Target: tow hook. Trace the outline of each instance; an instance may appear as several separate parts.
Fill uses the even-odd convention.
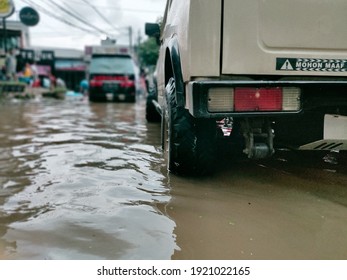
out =
[[[261,159],[269,157],[274,154],[273,142],[274,134],[270,121],[267,119],[253,119],[247,118],[242,121],[241,126],[245,140],[245,149],[242,151],[251,159]]]

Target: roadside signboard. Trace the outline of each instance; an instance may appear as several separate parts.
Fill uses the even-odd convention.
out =
[[[12,15],[15,9],[14,4],[12,0],[0,0],[0,18],[6,18]]]
[[[39,20],[39,16],[38,12],[34,9],[30,7],[25,7],[21,9],[19,14],[20,20],[24,25],[30,26],[34,26],[38,24]]]

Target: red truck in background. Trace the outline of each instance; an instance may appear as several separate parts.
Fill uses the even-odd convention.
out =
[[[91,56],[88,72],[89,80],[89,101],[121,101],[136,102],[136,95],[138,80],[138,69],[127,47],[113,46],[93,46]]]

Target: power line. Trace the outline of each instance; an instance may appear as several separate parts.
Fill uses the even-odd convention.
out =
[[[63,1],[64,5],[72,12],[81,19],[83,19],[83,18],[80,13],[79,13],[73,8],[72,7],[72,6],[67,3],[65,2],[67,1]]]
[[[93,5],[97,8],[103,8],[113,10],[119,10],[119,12],[125,11],[126,12],[143,13],[150,13],[159,14],[163,14],[163,11],[161,10],[151,10],[137,9],[133,9],[121,8],[114,6],[106,5],[108,6],[100,5]],[[75,3],[81,5],[83,5],[84,4],[79,1],[71,0],[68,1],[71,3]],[[83,1],[84,3],[84,0],[80,0]]]
[[[68,10],[64,7],[57,3],[53,1],[49,1],[49,4],[56,6],[58,9],[62,11],[66,14],[75,19],[81,22],[89,27],[94,29],[102,34],[104,34],[108,36],[110,34],[108,34],[103,30],[92,24],[82,18],[75,15],[75,14]]]
[[[80,11],[83,9],[76,9],[71,7],[76,7],[72,3],[78,3],[73,0],[69,0],[69,5],[64,1],[68,0],[58,0],[61,2],[57,4],[57,1],[51,0],[39,0],[19,0],[24,3],[30,5],[38,10],[44,14],[61,22],[69,26],[73,27],[91,35],[97,35],[95,36],[105,35],[112,38],[116,35],[117,37],[121,36],[122,37],[126,35],[125,32],[129,37],[129,45],[132,45],[132,30],[131,26],[123,27],[118,27],[113,24],[97,7],[110,8],[105,6],[98,6],[89,2],[91,0],[83,0],[79,0],[78,4],[82,4],[83,1],[85,7],[87,3],[87,5],[112,28],[112,30],[105,28],[102,29],[94,25],[95,21],[89,21],[89,19],[83,17],[83,16],[75,10]],[[123,11],[123,9],[118,9],[119,11]],[[86,15],[90,15],[90,13],[85,13]],[[62,31],[61,29],[56,32]],[[136,10],[139,11],[144,11],[142,10]]]
[[[80,26],[69,21],[64,18],[62,18],[51,12],[45,8],[38,4],[30,0],[20,0],[24,3],[32,6],[40,11],[45,14],[67,25],[81,30],[90,34],[91,33],[96,34],[94,35],[99,35],[99,33],[97,33],[94,31]]]
[[[101,18],[108,24],[113,28],[115,29],[119,29],[119,27],[115,27],[113,24],[113,23],[110,22],[108,18],[107,18],[99,11],[97,7],[92,4],[89,1],[85,0],[81,0],[93,9],[100,18]]]

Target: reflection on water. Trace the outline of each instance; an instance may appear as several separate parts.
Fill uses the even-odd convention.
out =
[[[334,163],[326,163],[324,155],[308,153],[279,152],[273,159],[256,162],[229,157],[221,158],[219,172],[210,178],[184,180],[180,177],[170,176],[171,194],[174,198],[169,204],[168,213],[176,222],[175,232],[180,249],[174,252],[173,259],[295,259],[347,259],[347,175],[345,155],[333,153],[330,157],[335,156]]]
[[[165,178],[157,168],[162,164],[161,153],[145,138],[151,133],[143,117],[143,105],[108,103],[90,104],[86,101],[75,101],[43,100],[39,102],[12,103],[1,104],[0,115],[0,237],[0,257],[11,259],[169,259],[176,245],[173,234],[174,222],[163,212],[170,198],[169,191],[164,183]]]

